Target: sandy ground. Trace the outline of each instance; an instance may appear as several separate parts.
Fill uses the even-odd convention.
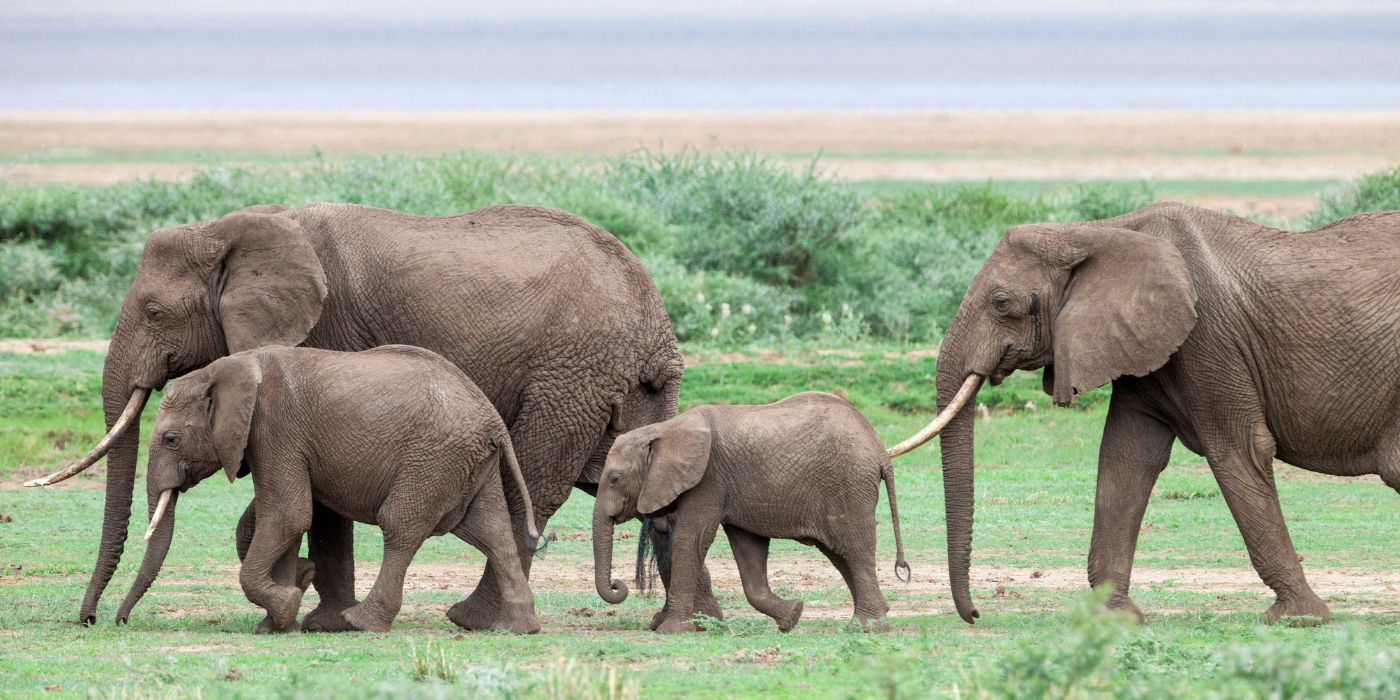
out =
[[[971,582],[979,607],[988,613],[999,608],[1021,609],[1060,605],[1045,593],[1087,590],[1087,577],[1082,567],[1024,568],[979,565],[972,568]],[[770,584],[780,595],[804,599],[803,619],[846,619],[852,615],[850,598],[838,573],[825,559],[814,553],[787,553],[775,553],[770,560]],[[1359,569],[1333,568],[1308,571],[1309,582],[1324,599],[1332,598],[1333,610],[1359,614],[1396,614],[1400,609],[1400,573]],[[1134,590],[1163,588],[1191,593],[1220,596],[1258,595],[1259,601],[1221,602],[1220,609],[1254,605],[1261,613],[1274,596],[1251,569],[1136,568],[1133,577]],[[909,584],[895,580],[888,562],[880,561],[879,579],[883,592],[892,599],[890,617],[954,614],[945,570],[940,566],[917,567]],[[470,561],[459,563],[412,564],[405,581],[405,592],[444,591],[466,595],[479,580],[484,566],[481,556],[472,551]],[[593,571],[590,563],[567,563],[552,558],[537,562],[531,575],[531,587],[537,594],[557,592],[591,593]],[[169,588],[227,580],[231,586],[237,581],[237,566],[224,565],[202,578],[174,568],[162,580],[165,595],[180,595]],[[711,556],[707,560],[716,592],[737,595],[743,590],[733,559]],[[362,597],[370,590],[379,562],[357,562],[357,593]],[[610,607],[599,599],[596,605],[569,611],[575,617],[607,616]],[[439,605],[408,601],[405,609],[419,608],[435,614]],[[612,573],[632,586],[630,568],[618,567]],[[1207,612],[1206,610],[1144,610],[1148,613]],[[661,605],[660,588],[649,599]],[[618,542],[619,551],[630,549],[627,542]]]
[[[0,111],[0,179],[29,183],[62,182],[109,183],[143,177],[182,179],[202,163],[256,161],[279,155],[306,155],[317,149],[331,156],[393,152],[428,153],[467,149],[501,152],[612,154],[639,148],[661,150],[742,148],[758,150],[802,168],[819,152],[823,169],[850,180],[954,181],[997,179],[1030,180],[1155,180],[1306,181],[1346,179],[1400,163],[1400,112],[1250,111],[1092,111],[960,111],[946,112],[850,111],[656,112],[543,111],[287,113],[192,112],[38,112]],[[1296,196],[1201,197],[1198,203],[1288,215],[1307,209],[1313,198]]]

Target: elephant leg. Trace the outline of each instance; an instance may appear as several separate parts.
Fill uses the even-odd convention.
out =
[[[1112,584],[1112,592],[1106,607],[1130,613],[1141,623],[1143,615],[1129,595],[1132,569],[1137,542],[1145,509],[1158,477],[1168,463],[1175,436],[1169,427],[1138,409],[1135,397],[1115,387],[1100,447],[1094,521],[1088,563],[1088,577],[1091,588],[1106,584]]]
[[[309,537],[309,554],[313,563],[314,583],[320,598],[318,606],[305,616],[302,625],[303,631],[320,632],[336,632],[354,629],[340,613],[358,604],[355,595],[355,567],[353,547],[354,522],[318,502],[313,507],[312,526]]]
[[[783,600],[770,589],[767,568],[770,540],[725,523],[724,529],[733,553],[747,600],[758,611],[774,619],[782,632],[788,632],[799,622],[803,609],[803,600]]]
[[[520,413],[509,429],[516,456],[527,485],[534,510],[537,531],[543,533],[549,518],[567,499],[598,439],[605,429],[608,415],[592,407],[591,400],[571,397],[533,387],[527,391]],[[471,629],[491,628],[503,604],[497,582],[501,576],[490,559],[478,584],[468,598],[455,606],[458,620],[468,623]],[[502,474],[501,484],[514,533],[514,541],[521,570],[528,579],[533,561],[533,552],[525,546],[524,500],[509,474]],[[579,419],[597,412],[597,418]]]
[[[840,550],[818,543],[818,548],[841,574],[852,595],[854,606],[853,620],[865,631],[888,631],[889,626],[881,622],[890,608],[879,587],[877,578],[874,547],[845,549]]]
[[[713,593],[708,567],[702,562],[696,586],[694,612],[722,620],[724,616],[723,611]],[[657,559],[658,571],[664,588],[669,590],[671,578],[670,564],[671,560],[670,548],[673,544],[665,533],[653,531],[651,535],[653,550]],[[664,604],[662,609],[655,613],[649,625],[650,629],[655,630],[670,613]]]
[[[465,629],[497,629],[522,634],[536,633],[541,629],[534,608],[534,600],[519,557],[515,534],[504,497],[499,487],[500,475],[494,475],[491,481],[479,490],[460,522],[451,532],[487,556],[487,578],[476,590],[481,590],[488,579],[496,597],[497,604],[489,620],[478,616],[484,608],[471,606],[471,597],[456,604],[448,612],[448,618]]]
[[[240,584],[248,600],[267,610],[267,618],[254,629],[258,632],[277,632],[288,631],[294,628],[303,590],[273,576],[277,574],[290,578],[295,569],[296,556],[302,534],[310,527],[310,500],[308,492],[305,518],[299,517],[298,511],[282,503],[259,506],[259,526],[256,528],[240,572]]]
[[[700,574],[703,569],[705,556],[718,530],[720,507],[719,503],[710,504],[691,502],[677,512],[675,520],[672,524],[671,575],[671,586],[667,589],[666,616],[654,630],[663,633],[697,631],[701,628],[693,621]],[[711,512],[713,517],[705,516]]]
[[[273,570],[273,579],[280,585],[295,585],[304,593],[311,584],[315,573],[315,565],[309,560],[298,556],[299,546],[288,549],[288,552]],[[241,516],[236,526],[235,537],[235,546],[240,562],[244,560],[251,545],[256,525],[256,517],[254,503],[250,502]],[[270,617],[266,617],[254,627],[260,631],[275,631],[275,624]]]
[[[1251,421],[1234,432],[1235,439],[1220,447],[1207,445],[1207,459],[1246,544],[1252,564],[1262,579],[1276,594],[1276,601],[1264,614],[1265,622],[1273,622],[1283,617],[1305,616],[1327,621],[1331,616],[1330,610],[1308,584],[1289,534],[1277,494],[1272,465],[1275,443],[1261,415],[1254,414]]]
[[[365,600],[341,612],[341,616],[355,629],[364,631],[387,632],[402,606],[402,589],[407,568],[423,542],[431,533],[436,520],[419,505],[427,501],[419,493],[410,498],[401,493],[396,498],[393,494],[380,508],[377,519],[383,531],[384,541],[383,560],[378,574]]]

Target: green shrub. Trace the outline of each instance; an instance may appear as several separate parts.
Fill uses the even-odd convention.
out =
[[[671,225],[667,248],[677,258],[700,268],[744,276],[770,284],[797,286],[817,281],[814,259],[823,249],[835,247],[863,216],[860,197],[850,188],[816,174],[814,167],[793,173],[749,152],[715,156],[690,152],[670,156],[644,152],[616,160],[605,174],[603,192],[658,211]]]
[[[1360,180],[1334,192],[1323,194],[1319,203],[1304,219],[1309,227],[1319,227],[1345,217],[1364,212],[1400,210],[1400,167],[1363,176]]]
[[[1348,626],[1341,626],[1324,635],[1331,639],[1279,639],[1227,649],[1223,661],[1225,680],[1220,697],[1290,700],[1317,699],[1376,699],[1400,697],[1400,649],[1375,646],[1361,630]]]
[[[878,341],[929,345],[937,342],[971,279],[1007,228],[1022,223],[1111,217],[1147,205],[1154,197],[1146,185],[1092,183],[1039,195],[1016,193],[994,184],[906,186],[891,194],[871,196],[864,187],[823,177],[810,167],[795,170],[748,153],[666,155],[642,152],[600,160],[513,156],[465,152],[428,157],[397,155],[332,161],[316,156],[292,162],[251,167],[211,167],[182,182],[135,182],[105,187],[0,185],[0,337],[73,336],[107,336],[139,262],[142,241],[156,228],[217,217],[252,204],[275,202],[294,206],[314,201],[346,201],[433,215],[457,213],[493,203],[534,203],[571,211],[614,233],[644,260],[657,283],[680,338],[720,345],[786,344],[789,340],[830,344]],[[1400,168],[1364,178],[1351,189],[1326,197],[1308,221],[1322,222],[1367,209],[1400,208]]]

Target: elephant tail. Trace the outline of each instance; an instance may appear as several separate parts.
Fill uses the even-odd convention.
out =
[[[895,575],[897,579],[907,583],[912,580],[912,572],[906,560],[900,527],[893,468],[891,463],[887,457],[881,467],[881,478],[885,484],[891,515],[891,521],[896,547]],[[904,574],[902,578],[900,574],[902,568]]]
[[[552,537],[542,538],[536,528],[536,524],[531,496],[518,461],[508,432],[504,432],[494,441],[501,454],[501,458],[509,469],[512,477],[522,497],[524,509],[526,548],[533,552],[540,552],[545,548]]]

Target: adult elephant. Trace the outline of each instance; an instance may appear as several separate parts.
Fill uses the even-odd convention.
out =
[[[93,623],[99,599],[119,563],[127,532],[139,437],[138,417],[149,393],[169,380],[228,354],[265,345],[297,345],[352,352],[391,343],[421,346],[448,358],[477,383],[506,421],[533,499],[538,527],[565,501],[572,487],[595,482],[615,434],[675,416],[683,363],[657,289],[640,262],[614,236],[571,214],[539,207],[497,205],[454,217],[425,217],[357,205],[317,204],[293,209],[274,205],[249,208],[210,222],[158,230],[148,238],[137,275],[124,301],[104,366],[103,403],[109,432],[96,448],[76,464],[30,485],[44,485],[74,475],[108,453],[106,500],[98,558],[80,612],[81,622]],[[307,629],[343,629],[340,611],[353,605],[352,523],[328,510],[317,510],[311,544],[321,605],[306,618]],[[487,571],[463,617],[489,624],[500,598]],[[523,502],[512,484],[506,493],[519,534],[525,532]],[[143,566],[118,622],[157,573]],[[520,551],[527,574],[531,555],[521,539]]]
[[[1128,595],[1133,556],[1147,500],[1176,440],[1207,459],[1248,548],[1253,567],[1277,596],[1264,619],[1295,616],[1331,617],[1327,605],[1310,589],[1289,536],[1277,497],[1272,469],[1273,458],[1313,471],[1335,475],[1379,474],[1390,487],[1400,489],[1400,211],[1359,215],[1304,234],[1282,231],[1229,215],[1178,204],[1162,204],[1103,221],[1019,226],[1009,230],[971,283],[945,337],[936,374],[941,415],[924,431],[894,449],[895,454],[912,449],[941,428],[950,576],[957,612],[969,624],[978,614],[968,591],[973,501],[973,415],[962,407],[985,377],[995,385],[1014,370],[1044,367],[1044,388],[1059,406],[1104,383],[1114,384],[1100,449],[1094,523],[1088,567],[1090,585],[1113,584],[1109,606],[1142,616]]]

